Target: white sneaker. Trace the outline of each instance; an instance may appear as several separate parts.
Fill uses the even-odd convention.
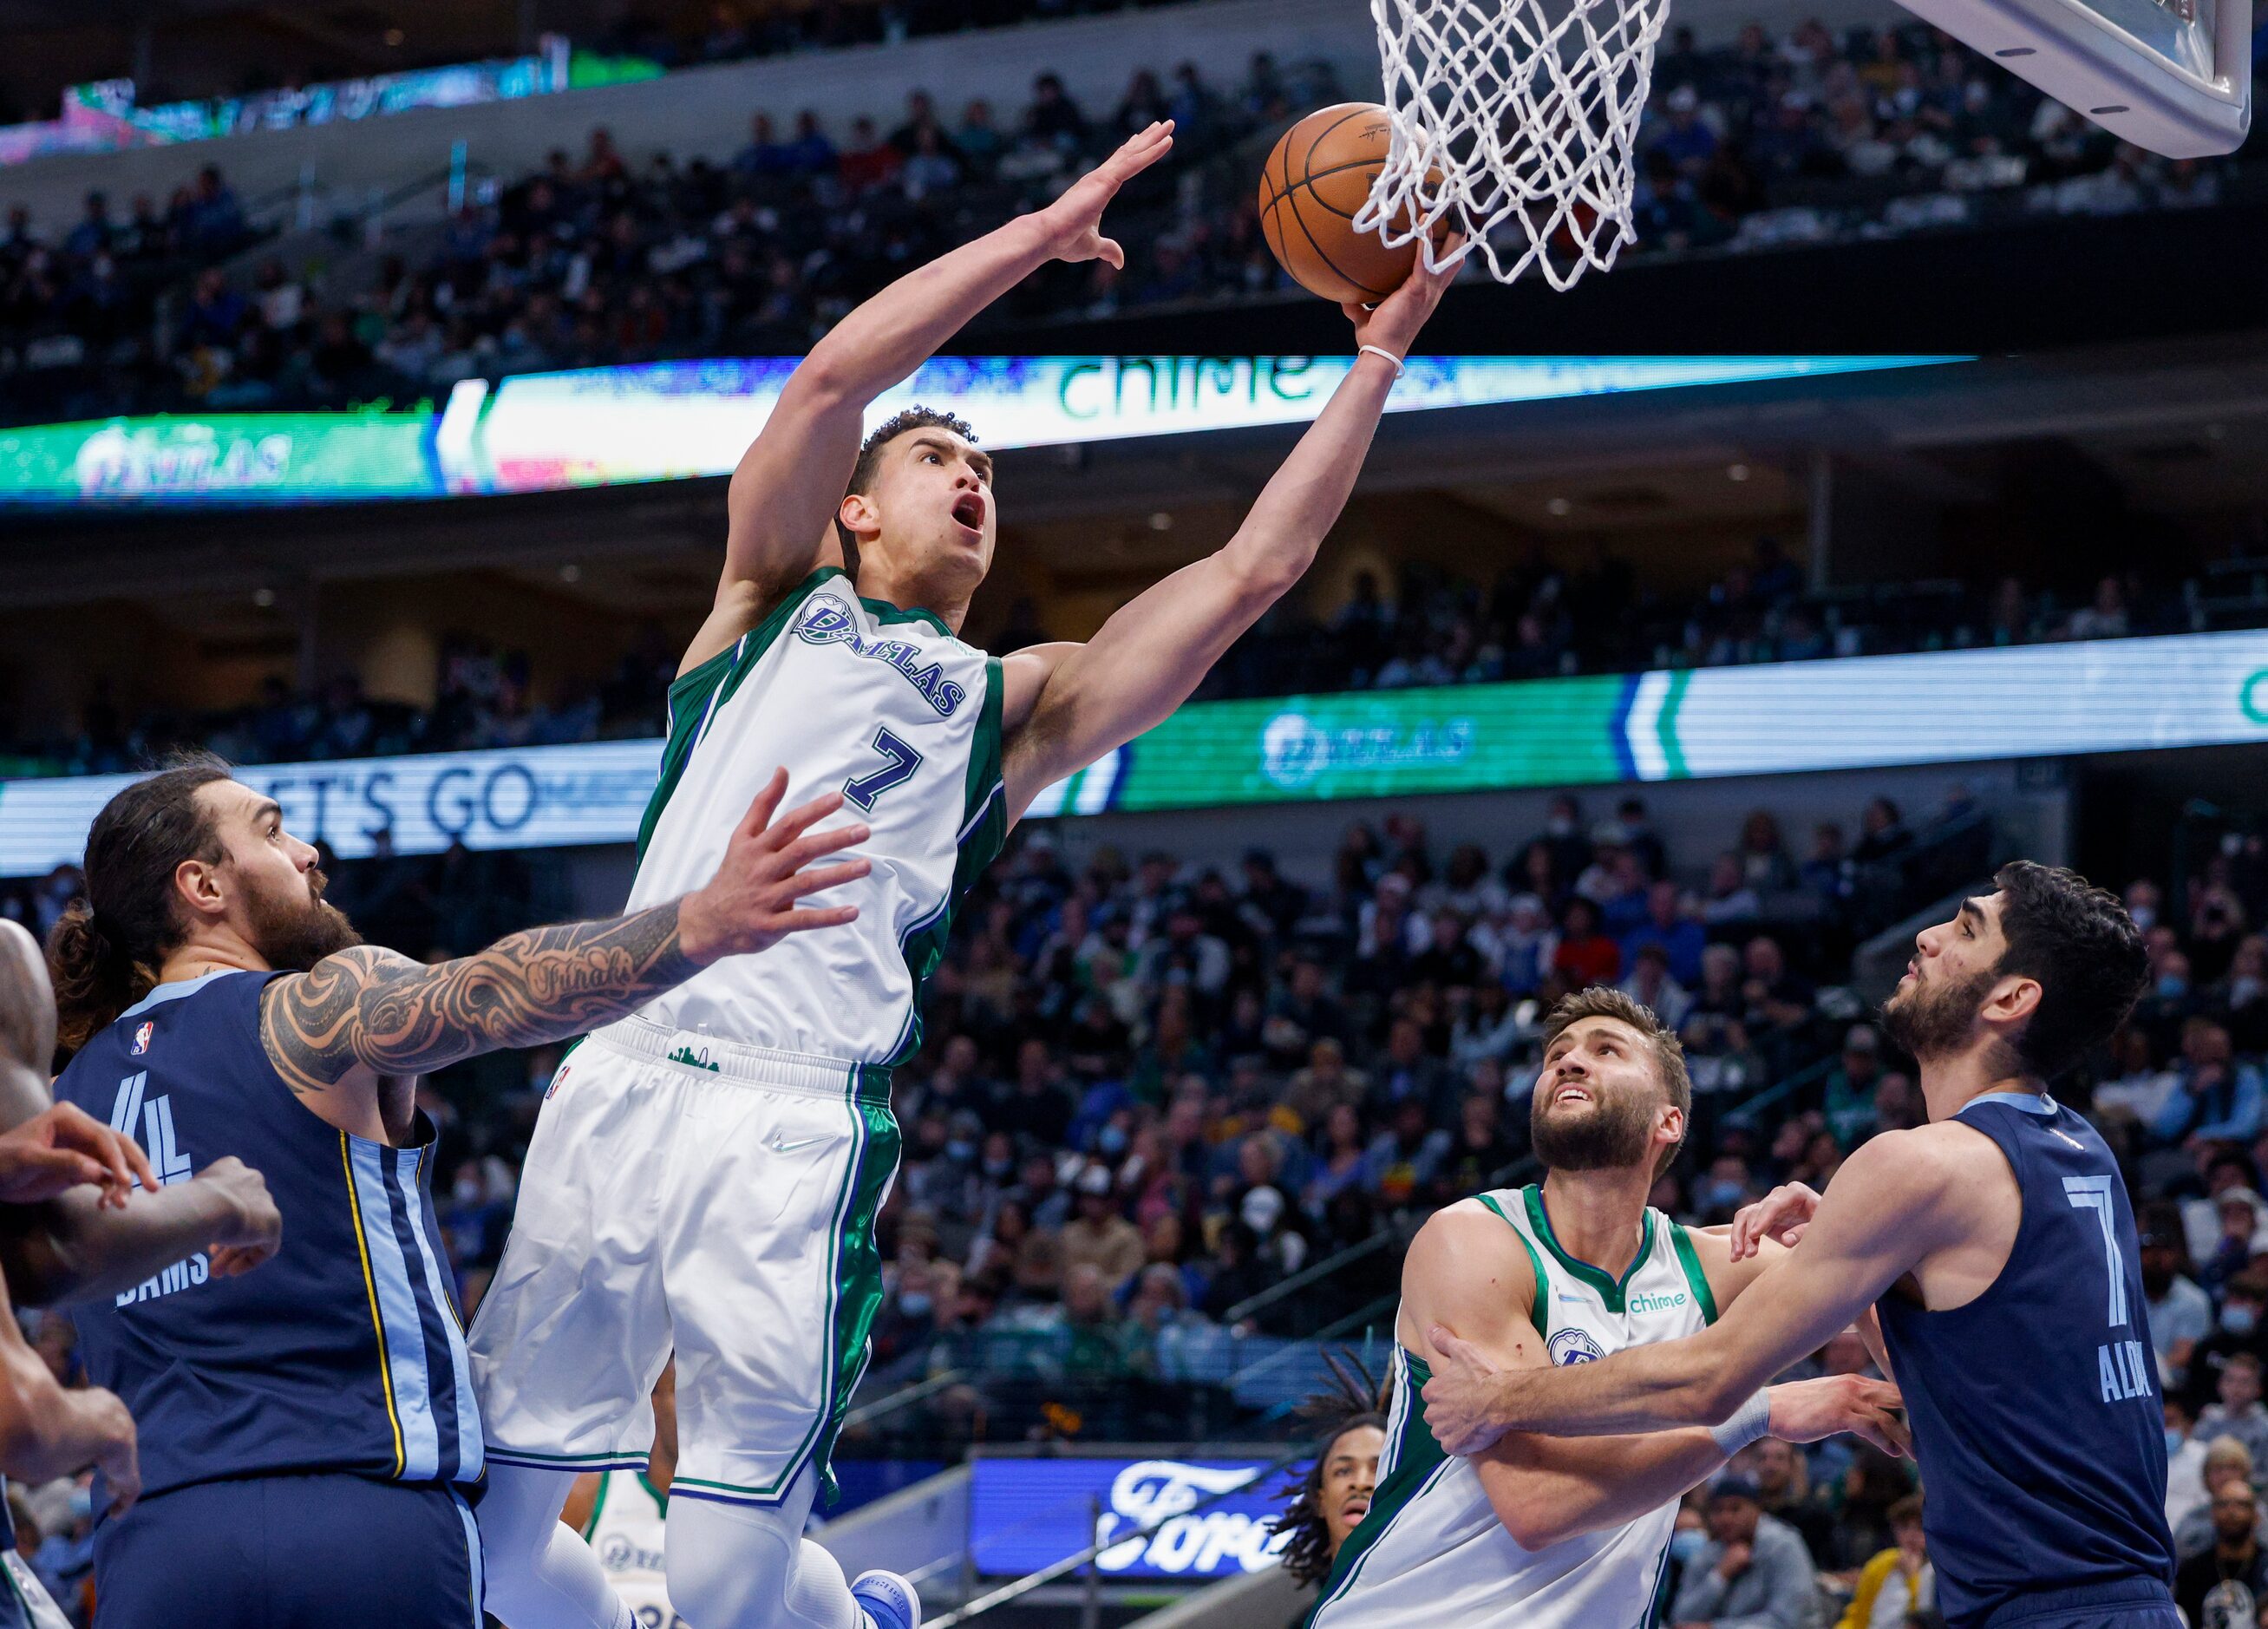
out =
[[[849,1585],[852,1596],[874,1629],[921,1629],[921,1601],[912,1584],[900,1574],[875,1568],[861,1574]]]

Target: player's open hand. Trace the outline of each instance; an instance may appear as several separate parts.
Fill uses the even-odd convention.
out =
[[[76,1186],[93,1185],[100,1189],[99,1205],[122,1209],[136,1183],[153,1190],[159,1185],[138,1144],[70,1104],[57,1104],[0,1137],[0,1204],[36,1204],[50,1199]]]
[[[1372,307],[1358,303],[1344,304],[1341,308],[1354,328],[1356,346],[1377,345],[1398,358],[1407,357],[1421,328],[1434,312],[1462,263],[1463,240],[1453,234],[1444,240],[1437,253],[1443,263],[1440,270],[1429,270],[1422,250],[1409,276],[1395,291]]]
[[[1477,1347],[1440,1325],[1429,1329],[1427,1338],[1439,1360],[1422,1393],[1426,1425],[1445,1452],[1466,1456],[1486,1449],[1502,1436],[1506,1428],[1490,1419],[1491,1400],[1504,1373]]]
[[[761,952],[792,932],[850,924],[858,917],[857,906],[800,907],[802,898],[867,876],[872,866],[864,857],[814,868],[812,863],[866,840],[871,829],[857,822],[816,833],[810,829],[844,806],[841,792],[829,792],[774,820],[788,785],[785,770],[776,770],[733,836],[714,879],[703,888],[686,896],[680,907],[680,943],[688,958],[703,966],[731,955]]]
[[[1904,1404],[1896,1386],[1858,1375],[1839,1375],[1770,1387],[1768,1434],[1792,1443],[1811,1442],[1844,1432],[1852,1433],[1894,1456],[1912,1457],[1910,1429],[1896,1412]]]
[[[1070,262],[1101,259],[1123,270],[1125,254],[1118,242],[1100,233],[1100,220],[1106,207],[1126,181],[1161,159],[1172,149],[1174,124],[1171,120],[1155,122],[1130,138],[1109,157],[1070,188],[1039,216],[1048,232],[1049,257]]]
[[[1757,1253],[1761,1239],[1768,1238],[1791,1249],[1800,1240],[1821,1201],[1821,1195],[1801,1183],[1787,1183],[1774,1189],[1763,1199],[1737,1211],[1729,1236],[1729,1258],[1736,1262]]]

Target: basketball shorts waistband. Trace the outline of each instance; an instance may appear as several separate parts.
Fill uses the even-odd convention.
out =
[[[2034,1619],[2173,1604],[2172,1595],[2162,1579],[2138,1574],[2130,1578],[2094,1584],[2027,1591],[1973,1620],[1982,1629],[2009,1629]]]
[[[667,1065],[717,1080],[838,1100],[852,1093],[864,1101],[887,1102],[891,1072],[885,1066],[777,1050],[719,1038],[699,1031],[681,1029],[636,1014],[590,1033],[588,1043],[648,1062]]]

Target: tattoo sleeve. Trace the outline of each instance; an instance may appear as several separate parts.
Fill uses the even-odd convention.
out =
[[[318,1094],[359,1064],[385,1075],[415,1075],[492,1050],[537,1045],[572,1036],[628,1014],[699,970],[681,946],[676,902],[622,918],[542,927],[511,935],[476,955],[429,967],[379,947],[358,947],[326,958],[307,973],[272,983],[262,998],[262,1043],[277,1070],[297,1095]]]

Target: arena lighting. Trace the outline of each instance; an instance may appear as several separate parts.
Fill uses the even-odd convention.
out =
[[[1146,734],[1039,794],[1029,813],[1035,818],[1970,762],[2268,741],[2268,630],[1188,704]],[[651,739],[241,768],[240,778],[282,805],[290,829],[350,859],[369,857],[381,830],[402,854],[438,853],[457,839],[477,850],[629,844],[657,783],[662,741]],[[36,875],[79,859],[93,815],[132,776],[0,780],[0,876]]]
[[[764,358],[644,364],[461,381],[437,409],[133,417],[0,431],[0,503],[241,504],[496,495],[721,475],[730,471],[776,402],[797,358]],[[974,421],[988,449],[1065,446],[1145,437],[1309,422],[1350,365],[1344,357],[996,357],[936,358],[869,407],[874,423],[917,402],[951,408]],[[1413,357],[1388,404],[1392,413],[1907,369],[1974,359],[1965,355],[1742,357]]]

